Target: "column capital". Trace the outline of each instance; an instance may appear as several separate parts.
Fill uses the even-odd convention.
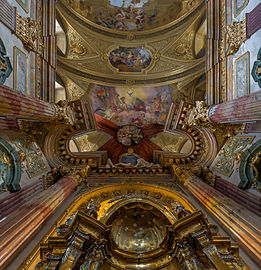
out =
[[[187,186],[189,183],[197,178],[196,171],[200,169],[200,167],[199,166],[195,166],[192,168],[186,167],[182,167],[174,165],[173,166],[173,174],[182,185]]]
[[[47,189],[51,186],[55,184],[57,182],[62,178],[64,177],[68,177],[72,179],[79,185],[83,182],[86,181],[88,173],[89,167],[89,166],[84,167],[86,168],[75,169],[77,168],[71,168],[63,166],[59,166],[54,168],[52,170],[42,177],[45,189]]]
[[[245,124],[240,124],[220,123],[214,122],[211,120],[211,116],[215,113],[215,110],[218,105],[209,106],[203,101],[196,101],[196,106],[190,109],[185,120],[185,123],[189,126],[197,126],[201,128],[207,128],[214,133],[214,132],[218,131],[226,137],[230,137],[240,132],[245,128]]]
[[[211,108],[211,106],[207,105],[206,104],[204,101],[196,101],[196,106],[192,108],[189,114],[188,113],[187,121],[186,121],[189,126],[195,126],[204,127],[212,129],[213,127],[213,123],[209,118],[209,111]]]
[[[186,186],[191,182],[198,179],[213,187],[214,187],[215,183],[216,176],[212,173],[210,169],[202,165],[190,167],[181,166],[173,165],[173,173],[174,175],[182,185]]]

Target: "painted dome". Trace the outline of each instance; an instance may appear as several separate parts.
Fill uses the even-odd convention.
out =
[[[62,0],[79,14],[89,20],[103,27],[120,31],[140,31],[152,29],[165,25],[175,20],[186,12],[187,12],[187,1],[175,0],[170,1],[168,0]]]
[[[111,237],[117,246],[121,249],[129,252],[138,254],[152,251],[157,249],[163,241],[167,233],[165,224],[168,224],[168,220],[160,211],[156,209],[152,206],[148,204],[142,203],[131,203],[124,206],[114,213],[114,218],[112,224]]]

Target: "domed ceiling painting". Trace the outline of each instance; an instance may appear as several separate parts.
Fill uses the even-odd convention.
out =
[[[123,87],[112,87],[108,86],[94,85],[91,90],[91,94],[94,112],[95,113],[115,123],[120,126],[128,124],[135,124],[139,126],[142,126],[154,123],[164,124],[172,101],[172,89],[169,85],[157,87],[135,87],[131,88]]]
[[[176,19],[183,14],[183,6],[182,2],[186,2],[188,1],[172,0],[102,0],[63,0],[72,8],[85,18],[97,24],[107,28],[122,31],[140,31],[152,29],[169,23]]]

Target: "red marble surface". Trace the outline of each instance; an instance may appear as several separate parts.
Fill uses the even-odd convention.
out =
[[[0,130],[18,130],[19,128],[18,123],[16,119],[7,118],[3,118],[1,119],[0,117]]]
[[[246,13],[246,34],[247,38],[249,38],[257,31],[261,28],[261,3],[259,3],[250,13]]]
[[[0,269],[3,269],[21,249],[35,234],[41,227],[48,218],[55,210],[70,194],[76,190],[77,184],[72,178],[64,177],[48,189],[38,194],[22,205],[16,208],[13,212],[9,214],[5,220],[0,223]]]
[[[256,120],[261,120],[261,90],[248,95],[226,102],[222,103],[216,106],[214,113],[211,115],[210,120],[217,123],[231,123],[242,122],[242,123],[251,121]]]
[[[18,118],[34,120],[48,121],[52,117],[55,115],[55,111],[54,107],[50,104],[33,97],[26,96],[23,94],[6,86],[0,85],[0,116],[4,116]]]
[[[15,193],[11,193],[5,197],[1,199],[0,200],[0,220],[6,217],[16,209],[21,206],[23,205],[30,200],[35,196],[41,192],[44,191],[43,181],[39,179],[39,180],[35,181],[31,184],[28,185],[24,187],[19,191]]]
[[[215,184],[215,188],[223,194],[232,199],[249,210],[260,216],[261,216],[261,197],[260,197],[245,190],[243,190],[239,188],[235,185],[225,180],[218,176],[217,175]]]
[[[240,245],[252,258],[258,265],[261,265],[261,254],[260,252],[261,248],[260,225],[260,217],[248,212],[245,208],[241,206],[217,190],[203,182],[202,180],[197,177],[196,176],[194,180],[189,182],[187,186],[188,189],[192,194],[201,204],[220,224],[233,238],[234,240],[238,241]]]

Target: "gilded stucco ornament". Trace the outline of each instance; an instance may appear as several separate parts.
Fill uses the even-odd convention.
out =
[[[152,55],[152,60],[153,58],[154,62],[158,62],[160,60],[161,56],[161,54],[159,50],[156,50]]]
[[[6,54],[6,50],[3,42],[1,38],[0,39],[0,84],[4,84],[6,80],[10,75],[12,71],[12,66],[9,58]]]
[[[42,40],[42,36],[40,30],[40,24],[36,22],[33,18],[29,17],[24,18],[19,14],[17,12],[16,25],[16,34],[18,38],[22,41],[26,49],[33,52],[41,54],[44,48]],[[38,43],[38,47],[37,45],[36,43]]]
[[[219,54],[220,70],[220,88],[219,92],[221,102],[225,102],[227,98],[226,96],[227,82],[227,67],[226,48],[226,0],[221,0],[220,9],[221,7],[220,18],[220,22],[221,38],[218,45],[219,45],[218,54]]]
[[[226,45],[227,43],[226,54],[228,56],[234,54],[238,51],[240,47],[246,40],[246,21],[245,19],[242,21],[238,22],[234,22],[227,26],[226,37]]]
[[[206,105],[204,101],[196,101],[196,105],[191,111],[189,115],[187,120],[187,124],[190,126],[196,126],[212,127],[212,124],[209,119],[208,114],[210,107],[211,106]]]
[[[57,237],[46,236],[37,252],[41,252],[41,256],[29,257],[38,270],[44,270],[47,266],[61,269],[100,270],[105,261],[114,268],[121,269],[137,269],[141,268],[158,270],[170,265],[176,269],[216,269],[229,270],[232,264],[234,269],[249,269],[245,263],[238,254],[238,247],[227,238],[220,235],[215,225],[210,224],[202,212],[198,211],[192,213],[188,211],[178,219],[171,222],[167,218],[171,211],[157,206],[157,201],[135,196],[122,199],[105,211],[106,219],[98,220],[80,209],[67,217],[65,222],[56,225]],[[176,209],[180,214],[184,209],[177,205]],[[20,269],[29,269],[26,261]]]
[[[206,105],[204,101],[196,101],[196,106],[191,109],[186,120],[185,120],[188,125],[191,126],[196,126],[210,129],[213,132],[221,133],[223,137],[231,137],[237,134],[237,133],[241,133],[243,132],[245,128],[245,124],[231,124],[227,123],[223,124],[212,122],[209,117],[209,111],[211,110],[212,106],[210,106]]]
[[[127,40],[131,41],[135,39],[136,38],[134,33],[129,32],[127,35]]]
[[[6,182],[5,173],[7,172],[8,168],[12,166],[10,158],[4,153],[5,152],[0,151],[0,160],[1,164],[4,164],[6,168],[2,169],[1,174],[1,179],[3,183],[2,184],[0,187],[0,192],[3,191],[7,191]]]
[[[63,177],[70,177],[74,179],[79,184],[85,181],[86,181],[89,167],[87,165],[86,168],[78,169],[70,168],[63,166],[57,166],[59,167],[52,168],[52,170],[42,177],[44,185],[44,188],[47,189],[51,186],[55,184],[57,182]]]
[[[66,55],[67,58],[72,59],[76,59],[91,58],[99,55],[97,53],[93,47],[92,49],[89,45],[82,37],[78,32],[71,27],[68,27],[67,35],[68,37],[68,51]]]
[[[54,104],[56,111],[55,118],[59,121],[63,121],[68,124],[73,125],[75,124],[76,120],[75,114],[73,110],[66,100],[62,100],[55,104]]]
[[[88,3],[69,1],[57,1],[57,11],[60,15],[66,28],[71,29],[80,36],[89,53],[91,50],[97,54],[92,57],[83,56],[80,62],[74,60],[80,59],[77,55],[73,57],[58,55],[58,69],[69,77],[83,85],[90,81],[101,85],[122,86],[126,85],[126,81],[130,79],[135,80],[135,84],[144,86],[161,85],[186,80],[199,75],[200,72],[204,73],[204,58],[195,59],[194,54],[194,43],[195,33],[205,11],[205,6],[203,0],[173,2],[174,6],[178,5],[182,10],[182,23],[178,20],[162,25],[159,30],[157,22],[156,28],[145,31],[118,31],[115,29],[107,29],[101,25],[94,25],[98,21],[91,22],[85,17],[92,16],[89,12],[82,17],[79,13],[85,10]],[[137,47],[147,48],[152,54],[152,61],[140,74],[122,71],[112,67],[105,52],[109,52],[118,46],[125,47]],[[157,1],[149,3],[146,9],[150,6],[154,5],[157,10],[162,3]],[[93,5],[99,8],[105,4],[104,0],[99,2],[95,1]],[[168,10],[171,16],[178,15],[177,8],[172,11]],[[133,18],[129,18],[125,21],[131,22]],[[103,11],[107,13],[109,6]],[[161,18],[166,22],[167,17]],[[179,59],[178,63],[172,60]],[[120,8],[115,11],[118,13]],[[103,64],[100,64],[102,58]],[[75,16],[71,16],[72,12]],[[71,9],[72,5],[74,10]]]
[[[257,189],[261,192],[261,187],[259,185],[258,181],[260,181],[261,177],[260,163],[261,161],[261,152],[257,153],[252,159],[252,160],[249,165],[253,168],[253,170],[255,173],[254,179],[254,183],[252,184],[252,188],[256,188]]]
[[[192,182],[196,177],[195,173],[193,172],[188,168],[182,168],[177,166],[173,166],[173,171],[174,175],[182,185],[187,186],[191,180]]]
[[[210,169],[203,165],[190,167],[180,166],[180,167],[176,165],[174,166],[173,167],[173,173],[174,175],[182,185],[187,186],[189,183],[197,178],[200,178],[202,181],[211,186],[214,187],[215,183],[215,179],[216,177],[212,172]]]

